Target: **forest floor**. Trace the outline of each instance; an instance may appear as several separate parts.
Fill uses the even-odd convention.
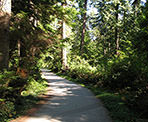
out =
[[[47,70],[42,70],[43,74],[43,78],[47,79],[49,83],[49,87],[48,92],[43,96],[46,96],[46,102],[41,106],[33,112],[26,117],[22,119],[21,117],[13,121],[14,122],[110,122],[112,121],[108,115],[108,114],[107,110],[103,107],[103,105],[99,99],[95,98],[95,97],[88,89],[74,83],[58,76],[53,73],[52,73]]]

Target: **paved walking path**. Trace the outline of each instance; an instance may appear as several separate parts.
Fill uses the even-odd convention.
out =
[[[89,90],[78,85],[72,82],[55,75],[47,70],[44,69],[43,72],[43,77],[47,79],[49,82],[49,88],[51,89],[49,93],[47,94],[50,96],[52,96],[44,105],[33,114],[31,115],[26,119],[20,122],[111,122],[111,121],[107,114],[106,109],[102,106],[101,102],[97,99],[95,97]]]

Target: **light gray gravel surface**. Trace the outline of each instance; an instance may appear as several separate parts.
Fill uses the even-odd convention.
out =
[[[37,111],[25,120],[24,122],[111,122],[111,120],[107,113],[106,109],[105,109],[100,101],[101,100],[96,99],[95,97],[88,89],[84,88],[83,87],[65,79],[55,75],[55,74],[48,71],[49,70],[42,69],[43,75],[43,77],[47,79],[49,82],[49,88],[51,89],[48,95],[52,97]]]

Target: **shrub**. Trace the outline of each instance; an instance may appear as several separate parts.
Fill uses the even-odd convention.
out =
[[[5,122],[6,122],[8,118],[10,118],[16,114],[15,109],[14,103],[10,101],[1,101],[0,104],[0,109],[1,107],[0,112],[0,121]]]
[[[22,91],[21,95],[26,96],[32,95],[33,96],[37,96],[39,94],[43,93],[45,90],[47,83],[45,80],[41,79],[37,81],[33,78],[31,77],[29,77],[27,81],[29,83],[26,87],[24,91]]]
[[[41,77],[41,75],[38,69],[34,68],[28,73],[27,77],[22,77],[22,75],[13,71],[5,71],[0,73],[0,110],[0,121],[4,122],[8,122],[8,119],[13,118],[15,118],[16,110],[18,115],[19,112],[17,110],[21,111],[23,105],[27,102],[28,96],[32,96],[33,99],[29,99],[29,102],[25,107],[30,106],[31,102],[37,100],[35,100],[37,95],[44,92],[46,87],[46,82]],[[23,107],[23,112],[25,108]]]
[[[96,68],[91,66],[85,59],[81,59],[81,57],[77,56],[73,56],[69,59],[68,64],[69,62],[69,69],[66,73],[71,77],[75,79],[79,79],[85,83],[85,84],[92,83],[90,84],[95,84],[96,80],[94,80],[95,78]]]

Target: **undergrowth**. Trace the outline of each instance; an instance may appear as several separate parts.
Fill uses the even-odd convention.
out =
[[[76,83],[80,84],[80,85],[89,89],[94,93],[96,97],[100,99],[103,103],[103,104],[107,109],[109,112],[109,116],[112,118],[113,122],[135,122],[136,118],[136,115],[133,114],[135,113],[131,111],[126,104],[124,96],[117,93],[112,92],[114,91],[109,91],[105,89],[100,87],[96,87],[95,85],[87,84],[85,84],[78,79],[74,79],[69,76],[65,73],[66,74],[60,73],[58,73],[56,74],[67,79]]]
[[[0,73],[0,112],[0,122],[8,122],[13,119],[14,119],[19,116],[24,114],[26,110],[27,110],[32,107],[35,103],[36,103],[41,99],[37,96],[42,93],[45,92],[45,88],[47,87],[47,82],[43,79],[41,78],[40,73],[35,73],[31,74],[25,78],[13,71],[5,71],[2,73]],[[36,75],[38,76],[33,76]]]
[[[144,63],[138,63],[142,61],[137,60],[137,57],[132,57],[132,59],[130,60],[126,58],[121,60],[120,58],[114,59],[105,64],[106,66],[104,67],[99,65],[96,67],[91,67],[87,61],[83,59],[79,58],[75,58],[71,60],[70,64],[68,69],[64,71],[59,71],[58,75],[64,76],[65,78],[75,82],[90,89],[95,93],[96,97],[100,98],[103,102],[105,106],[108,110],[110,114],[110,115],[114,122],[136,122],[140,120],[144,121],[144,119],[147,119],[147,115],[148,111],[147,107],[148,103],[148,97],[147,95],[148,91],[147,84],[148,86],[147,77],[148,66],[147,68]]]

